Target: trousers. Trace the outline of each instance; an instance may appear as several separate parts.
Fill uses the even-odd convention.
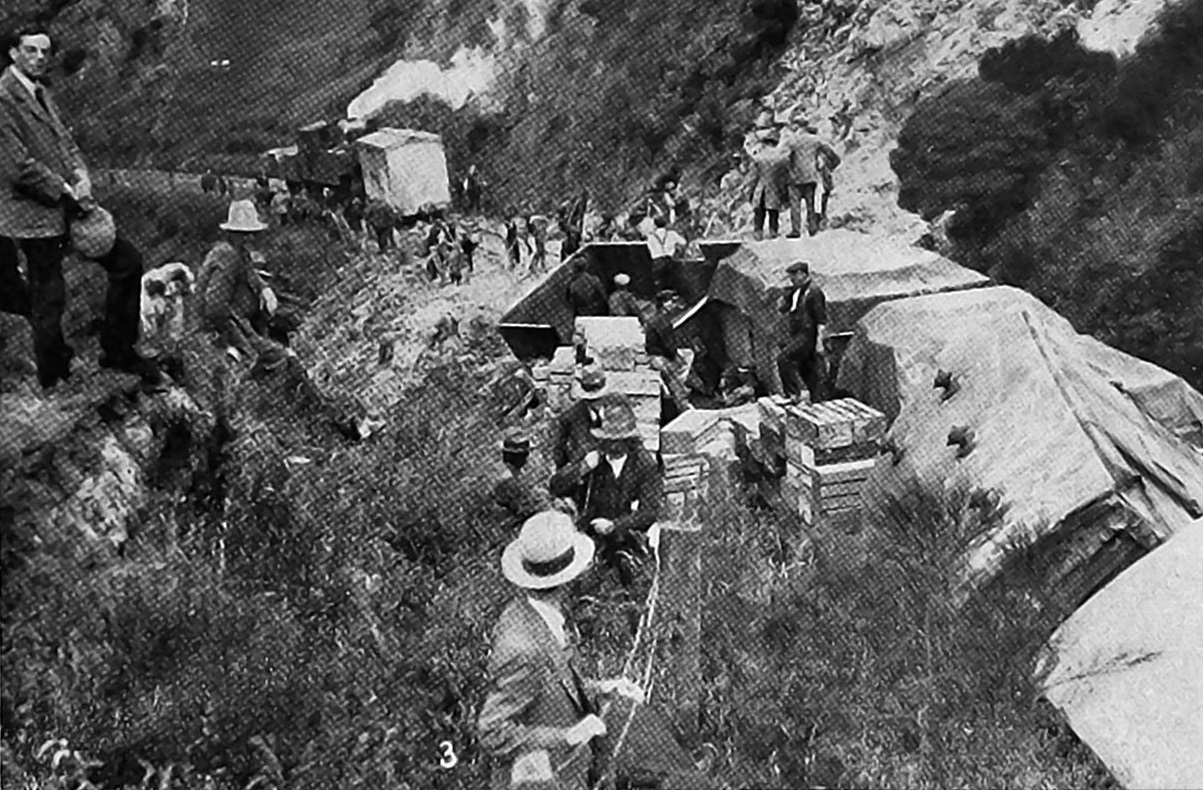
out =
[[[45,388],[68,376],[73,352],[63,337],[61,321],[66,305],[66,291],[62,265],[68,247],[67,236],[41,238],[3,239],[0,243],[0,282],[4,288],[4,310],[17,313],[26,307],[31,327],[39,381]],[[103,325],[99,339],[102,353],[110,359],[121,360],[133,355],[139,329],[141,280],[143,261],[140,252],[130,241],[118,235],[110,253],[96,261],[108,274]],[[25,254],[28,273],[28,286],[21,282],[17,250]]]
[[[817,186],[815,182],[799,184],[791,184],[788,189],[790,209],[791,235],[800,236],[801,226],[802,203],[805,201],[807,233],[812,236],[817,232],[819,224],[819,217],[815,207],[815,201]]]
[[[823,360],[815,351],[813,343],[793,340],[784,347],[777,357],[778,372],[781,380],[784,394],[788,396],[800,395],[804,384],[813,403],[822,400],[822,386],[825,366]]]
[[[753,213],[755,237],[758,239],[762,237],[765,225],[766,217],[769,231],[769,237],[774,238],[778,235],[779,227],[779,210],[775,209],[768,209],[761,207],[756,207]]]

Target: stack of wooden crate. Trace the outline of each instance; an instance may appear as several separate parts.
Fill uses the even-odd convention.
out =
[[[647,364],[644,333],[638,319],[633,317],[578,317],[575,322],[576,331],[584,336],[588,356],[594,357],[595,363],[607,371],[634,371],[639,363]]]
[[[661,411],[660,388],[660,375],[656,370],[645,368],[626,371],[606,371],[606,391],[625,394],[632,406],[644,445],[651,452],[658,452],[660,448],[660,421]]]
[[[663,455],[665,504],[660,516],[660,520],[679,524],[694,522],[699,518],[700,506],[707,494],[708,462],[705,456],[692,453]]]
[[[854,533],[859,527],[863,508],[862,488],[876,461],[886,429],[886,419],[884,414],[854,399],[849,398],[802,406],[786,406],[784,420],[786,472],[782,485],[783,498],[787,506],[796,508],[803,521],[821,533],[833,528]]]

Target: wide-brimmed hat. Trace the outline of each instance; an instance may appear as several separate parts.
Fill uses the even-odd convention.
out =
[[[605,404],[602,409],[600,426],[592,429],[592,434],[595,438],[603,440],[613,440],[639,438],[640,434],[634,412],[628,403],[617,401]]]
[[[506,579],[520,588],[536,590],[544,590],[560,586],[578,577],[589,567],[595,552],[593,540],[576,529],[570,515],[556,511],[544,511],[531,516],[522,526],[519,536],[504,548],[501,560],[502,572]]]
[[[222,230],[242,232],[256,232],[264,230],[269,227],[260,220],[257,210],[252,200],[234,200],[229,207],[227,221],[218,225]]]
[[[606,387],[607,381],[604,371],[595,368],[585,370],[574,388],[575,396],[580,399],[589,400],[596,400],[605,395],[607,391]]]
[[[72,246],[78,254],[86,258],[95,259],[103,258],[110,253],[115,243],[116,235],[115,222],[110,212],[96,204],[86,213],[71,220],[69,232]]]

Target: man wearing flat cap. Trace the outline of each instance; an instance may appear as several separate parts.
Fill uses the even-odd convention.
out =
[[[700,790],[713,786],[669,733],[669,722],[657,709],[644,705],[643,689],[627,678],[596,680],[583,678],[578,665],[575,634],[565,610],[571,602],[571,587],[588,569],[596,551],[592,541],[574,528],[570,515],[546,510],[527,519],[518,537],[505,548],[500,562],[504,577],[520,591],[502,612],[495,627],[487,669],[488,690],[477,721],[480,746],[493,760],[490,789],[589,790],[602,778],[604,758],[609,757],[619,786]],[[610,732],[625,730],[624,749],[613,756],[604,737]],[[603,709],[598,703],[599,695],[621,704]],[[603,715],[616,722],[610,728]]]
[[[502,442],[501,455],[503,470],[494,480],[492,499],[501,510],[506,521],[516,526],[532,515],[546,508],[547,503],[523,473],[531,452],[531,439],[525,431],[515,429],[507,432]]]
[[[791,285],[783,294],[779,309],[786,316],[788,335],[777,358],[778,369],[785,395],[796,399],[800,397],[804,383],[810,395],[811,403],[822,399],[821,391],[826,364],[826,329],[827,319],[825,295],[822,290],[812,279],[809,264],[799,260],[786,269]]]
[[[609,315],[617,317],[641,317],[641,310],[638,302],[634,295],[629,291],[630,277],[627,273],[619,273],[613,278],[614,288],[608,299]]]
[[[554,474],[549,485],[552,496],[574,497],[583,529],[597,541],[601,558],[617,570],[623,588],[630,588],[634,580],[635,563],[645,554],[646,534],[658,518],[663,502],[663,481],[661,471],[654,457],[644,448],[634,412],[629,402],[614,400],[605,402],[600,425],[591,431],[599,447],[588,451],[580,460],[568,464]]]
[[[5,49],[11,63],[0,76],[0,309],[27,317],[31,326],[38,380],[45,390],[70,377],[74,352],[63,336],[61,320],[67,303],[62,264],[69,247],[104,267],[108,276],[99,365],[140,376],[148,383],[162,379],[156,367],[137,353],[143,259],[135,246],[117,233],[110,216],[94,203],[88,167],[60,114],[47,80],[53,53],[50,35],[39,26],[17,28]],[[19,253],[24,253],[29,285],[20,276]]]

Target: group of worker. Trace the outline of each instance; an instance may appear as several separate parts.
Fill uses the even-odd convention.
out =
[[[782,208],[788,206],[791,226],[788,237],[800,237],[802,232],[802,211],[805,206],[806,233],[813,237],[827,219],[828,202],[834,185],[832,172],[842,161],[832,148],[818,136],[817,130],[801,111],[794,111],[788,124],[777,122],[772,112],[766,111],[759,115],[745,148],[750,161],[746,194],[752,205],[755,238],[764,238],[766,222],[769,238],[777,236],[779,229],[779,215]],[[823,187],[820,204],[816,209],[816,199],[820,182]]]
[[[667,737],[658,753],[633,743],[657,731],[663,737],[665,723],[655,709],[647,707],[639,685],[622,678],[590,682],[578,671],[574,630],[565,612],[579,580],[597,560],[603,570],[615,572],[623,590],[630,590],[645,563],[664,501],[663,475],[657,458],[645,448],[632,404],[624,394],[609,391],[604,371],[592,367],[583,372],[576,387],[577,401],[556,418],[551,457],[556,469],[543,487],[525,475],[533,444],[528,433],[512,430],[502,442],[503,471],[494,484],[493,497],[511,525],[522,527],[500,557],[502,572],[519,593],[503,611],[496,626],[488,670],[488,692],[477,718],[481,745],[495,760],[491,787],[550,786],[581,789],[593,786],[607,743],[604,737],[614,716],[598,705],[599,697],[622,696],[633,705],[630,753],[641,757],[632,764],[613,754],[621,774],[664,787],[709,787],[706,779],[676,742]]]

